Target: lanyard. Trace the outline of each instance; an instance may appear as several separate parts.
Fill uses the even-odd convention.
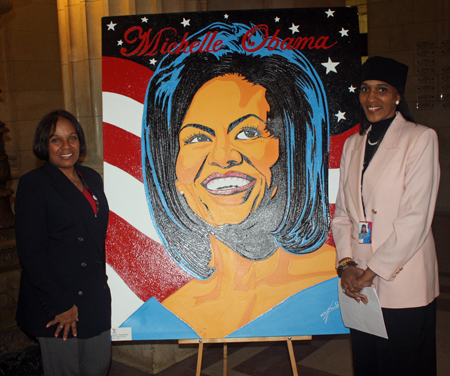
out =
[[[87,190],[94,200],[95,202],[96,208],[96,212],[95,216],[96,218],[99,212],[99,201],[96,196],[87,184],[84,179],[81,173],[78,170],[76,171],[78,175],[79,176],[84,188]]]

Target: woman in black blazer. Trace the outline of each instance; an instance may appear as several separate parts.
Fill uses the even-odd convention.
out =
[[[15,202],[17,247],[22,267],[21,281],[16,319],[21,328],[30,335],[37,337],[41,347],[45,375],[106,375],[109,367],[111,348],[110,336],[111,312],[111,299],[105,269],[105,241],[109,211],[100,175],[92,169],[75,164],[85,149],[84,133],[78,121],[68,111],[60,110],[46,115],[38,125],[32,149],[37,157],[46,161],[43,166],[26,174],[20,179]]]

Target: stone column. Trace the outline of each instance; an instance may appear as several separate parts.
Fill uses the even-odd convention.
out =
[[[76,116],[82,125],[87,137],[87,151],[84,164],[89,166],[101,172],[102,168],[102,121],[101,88],[101,20],[103,13],[103,2],[99,0],[88,1],[78,0],[57,0],[62,73],[65,108]]]

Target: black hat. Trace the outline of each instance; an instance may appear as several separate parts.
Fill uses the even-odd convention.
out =
[[[374,80],[386,82],[398,90],[402,94],[404,94],[408,70],[408,66],[395,60],[379,56],[371,57],[362,65],[361,83],[368,80]]]

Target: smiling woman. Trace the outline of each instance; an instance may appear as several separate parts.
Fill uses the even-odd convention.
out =
[[[196,54],[169,55],[162,60],[149,83],[144,114],[144,125],[142,141],[144,180],[152,217],[165,248],[178,264],[196,278],[167,298],[162,304],[185,321],[203,337],[224,337],[302,289],[334,277],[334,250],[324,244],[329,231],[327,190],[328,150],[328,117],[324,90],[317,73],[300,52],[262,49],[250,52],[243,49],[241,41],[249,27],[239,24],[230,25],[215,23],[191,38],[202,40],[214,31],[223,43],[220,51]],[[263,35],[256,33],[252,36],[256,44]]]
[[[83,129],[77,119],[66,110],[56,110],[44,116],[36,129],[33,146],[34,155],[45,162],[43,166],[22,176],[19,182],[15,203],[17,248],[22,267],[21,280],[16,319],[21,328],[28,334],[38,339],[42,352],[44,372],[45,376],[87,374],[101,376],[107,374],[111,353],[110,329],[111,311],[111,301],[105,268],[105,240],[109,214],[108,204],[103,191],[103,183],[99,174],[90,168],[75,164],[86,148]]]

